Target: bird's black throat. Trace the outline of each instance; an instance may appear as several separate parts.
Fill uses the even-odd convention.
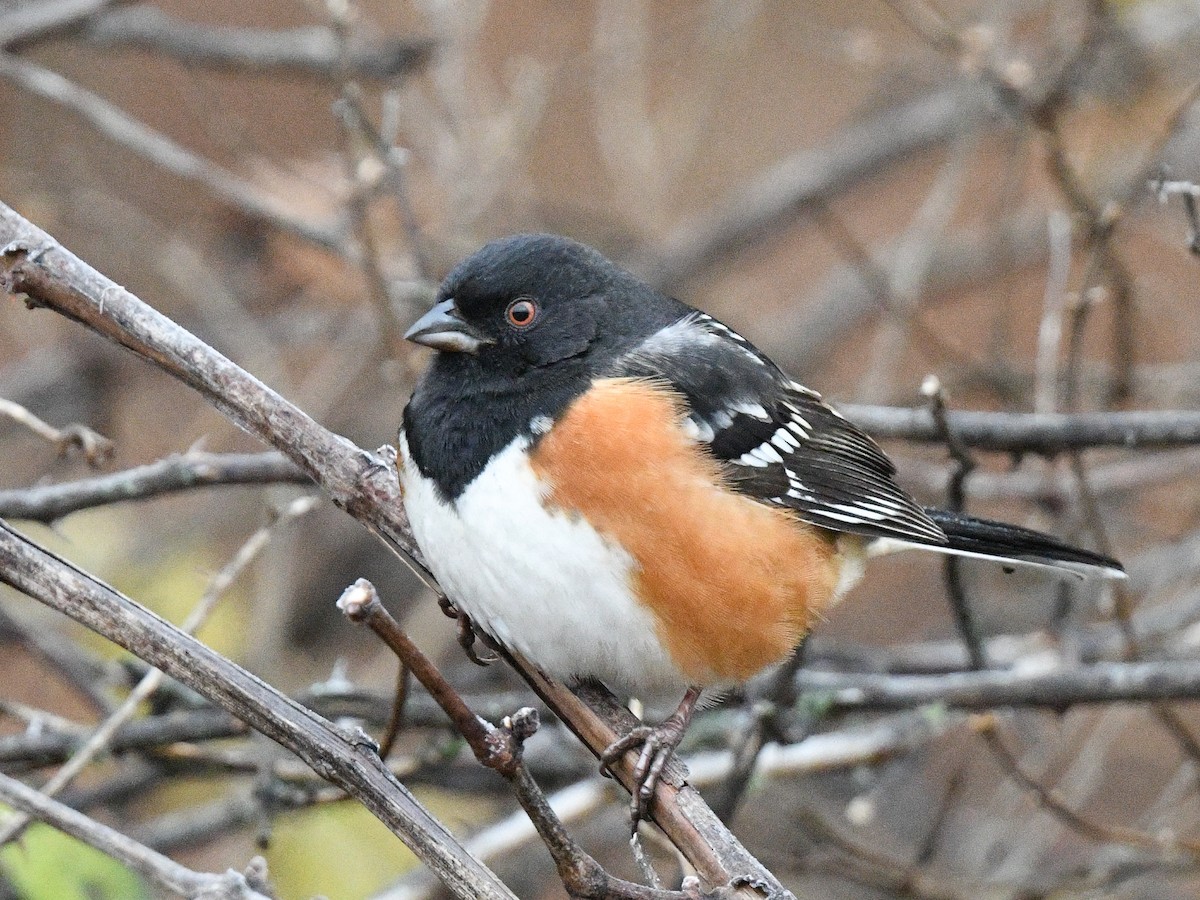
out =
[[[439,354],[416,388],[404,412],[404,429],[412,459],[423,476],[433,481],[443,501],[455,501],[495,455],[519,436],[526,435],[535,443],[539,436],[530,424],[540,416],[554,420],[592,383],[588,367],[582,360],[566,360],[548,368],[530,368],[514,376],[482,371],[477,357],[465,354]]]

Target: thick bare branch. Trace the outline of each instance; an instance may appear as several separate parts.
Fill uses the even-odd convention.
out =
[[[144,357],[195,389],[238,425],[279,448],[326,490],[332,500],[419,565],[420,556],[405,520],[393,461],[367,453],[346,439],[324,429],[296,407],[184,329],[96,271],[7,206],[0,206],[0,282],[12,292],[26,295],[29,305],[49,307]],[[752,882],[778,884],[717,819],[695,791],[686,787],[670,802],[656,804],[654,818],[711,885],[723,885],[745,875]],[[544,697],[554,697],[552,709],[578,733],[598,717],[561,685],[548,680],[525,660],[514,660],[517,669]],[[628,786],[634,761],[627,759],[615,769]],[[610,699],[598,701],[609,716],[620,717],[622,708]],[[154,658],[138,652],[142,658],[178,677]],[[616,737],[599,746],[589,740],[589,747],[598,753]]]
[[[384,766],[369,741],[341,734],[329,723],[143,607],[43,549],[0,522],[0,581],[76,620],[234,713],[247,724],[296,753],[316,772],[357,798],[429,865],[458,896],[464,897],[513,898],[496,876],[464,850],[453,835],[421,806]]]
[[[193,388],[245,430],[276,446],[328,493],[335,503],[388,536],[400,549],[414,557],[419,553],[409,534],[400,499],[398,480],[386,460],[369,454],[346,439],[324,429],[298,408],[190,333],[79,259],[14,211],[0,203],[0,280],[11,292],[27,295],[32,306],[48,306],[137,353]]]

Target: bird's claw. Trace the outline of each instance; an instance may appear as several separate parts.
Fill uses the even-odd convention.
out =
[[[485,667],[496,661],[499,657],[494,653],[482,656],[478,654],[475,645],[477,640],[486,645],[488,640],[476,631],[470,619],[466,614],[459,611],[456,615],[458,627],[458,641],[470,661],[480,666]]]
[[[441,594],[438,598],[438,604],[442,611],[447,617],[455,619],[457,623],[457,640],[470,661],[480,666],[487,666],[499,659],[497,654],[480,655],[475,648],[477,640],[487,646],[493,646],[486,636],[476,630],[469,616],[458,608],[447,596]]]
[[[646,818],[658,783],[667,764],[670,760],[682,738],[684,730],[670,720],[657,727],[642,725],[634,728],[603,751],[600,757],[602,772],[609,772],[614,764],[626,753],[640,746],[641,750],[633,770],[630,807],[631,827],[635,832],[639,822]]]

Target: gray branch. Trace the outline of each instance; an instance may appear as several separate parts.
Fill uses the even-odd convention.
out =
[[[785,159],[706,213],[677,227],[661,244],[627,262],[661,289],[670,290],[702,272],[721,264],[732,255],[757,244],[807,212],[813,204],[830,200],[887,166],[923,150],[946,143],[987,118],[993,118],[1001,112],[990,91],[982,85],[956,83],[881,112],[841,130],[829,144]]]
[[[57,484],[18,489],[0,490],[0,517],[51,523],[73,512],[119,502],[149,499],[163,494],[209,486],[288,483],[311,484],[311,479],[279,452],[222,454],[191,452],[186,454],[168,457],[150,464],[102,476]]]
[[[7,206],[0,204],[0,286],[25,298],[30,307],[46,306],[133,351],[193,388],[240,427],[280,449],[327,492],[336,504],[417,563],[420,558],[404,515],[394,464],[321,427],[309,416],[187,331],[96,271]],[[691,790],[679,790],[675,804],[660,804],[652,816],[702,875],[714,884],[750,877],[766,884],[778,884]],[[395,823],[408,829],[406,841],[450,885],[470,894],[471,884],[497,887],[485,896],[508,895],[492,873],[481,867],[446,833],[447,844],[429,827],[445,831],[435,819],[414,829],[414,818]],[[209,697],[284,745],[298,734],[291,718],[251,717],[243,705],[246,695],[231,685],[201,679],[196,660],[165,659],[161,653],[174,645],[132,640],[133,652],[192,687],[203,680]],[[547,680],[530,664],[515,662],[523,677],[535,684],[556,714],[577,728],[598,716],[556,683]],[[402,789],[371,754],[383,783],[369,786],[350,782],[324,764],[315,770],[351,792],[381,819],[400,811],[395,803],[381,801],[377,789]],[[23,576],[16,557],[7,565],[0,551],[0,571],[38,591],[45,602],[64,602],[64,585],[55,581],[47,590]],[[85,618],[87,626],[118,633],[91,603],[81,610],[64,603]],[[217,656],[233,679],[247,673]],[[178,637],[184,646],[206,649],[187,636]],[[606,713],[619,713],[620,706],[610,701],[603,705]],[[5,546],[20,538],[15,532],[5,531]],[[426,815],[419,806],[411,810],[404,808],[409,816]],[[302,723],[315,716],[299,707]],[[81,576],[67,580],[78,587]]]
[[[797,689],[821,695],[838,710],[897,709],[930,704],[966,709],[983,709],[1010,706],[1062,709],[1079,704],[1200,699],[1200,663],[1188,660],[1135,663],[1108,662],[1038,673],[1014,670],[987,670],[928,675],[904,675],[801,670],[796,677]]]
[[[315,772],[353,795],[428,864],[459,897],[513,898],[496,876],[462,848],[457,839],[392,776],[369,741],[340,733],[331,724],[140,605],[40,547],[0,521],[0,580],[95,631],[236,715],[252,727],[299,755]]]
[[[295,28],[286,30],[205,25],[187,22],[149,5],[102,14],[87,22],[81,36],[90,43],[108,47],[140,49],[169,56],[185,64],[258,74],[274,73],[307,75],[325,78],[394,79],[415,71],[429,59],[434,48],[432,41],[419,39],[358,37],[350,42],[344,54],[338,36],[328,27]]]
[[[955,439],[972,448],[1017,453],[1029,452],[1047,455],[1099,447],[1138,449],[1177,447],[1200,443],[1200,412],[1188,410],[1102,412],[1068,414],[1039,414],[984,411],[951,411],[946,414],[949,428]],[[843,414],[877,438],[906,440],[927,443],[944,443],[945,439],[927,407],[912,408],[843,404],[838,406]]]
[[[26,814],[36,818],[124,863],[164,889],[186,897],[207,900],[271,900],[267,896],[254,889],[244,875],[231,871],[221,875],[199,873],[185,867],[105,825],[54,800],[10,777],[0,774],[0,800]]]
[[[20,44],[39,40],[76,26],[81,22],[112,5],[117,0],[36,0],[36,2],[25,2],[0,17],[0,48],[7,49],[15,47]]]

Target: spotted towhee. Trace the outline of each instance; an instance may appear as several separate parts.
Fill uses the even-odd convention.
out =
[[[404,503],[416,538],[440,584],[474,626],[560,679],[596,679],[635,695],[683,691],[684,703],[659,729],[643,729],[612,748],[613,755],[643,744],[639,773],[648,800],[658,770],[678,741],[703,687],[741,681],[789,656],[817,617],[855,585],[869,556],[906,547],[1119,577],[1121,564],[1030,530],[921,506],[894,482],[895,467],[873,440],[807,388],[791,380],[750,342],[707,314],[661,294],[585,245],[553,235],[519,235],[490,243],[455,268],[441,286],[435,306],[410,329],[406,337],[438,351],[405,410],[400,438]]]

